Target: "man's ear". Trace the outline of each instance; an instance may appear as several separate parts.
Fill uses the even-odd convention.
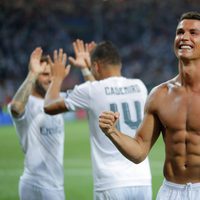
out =
[[[101,63],[97,61],[94,62],[95,71],[99,73],[101,69]]]

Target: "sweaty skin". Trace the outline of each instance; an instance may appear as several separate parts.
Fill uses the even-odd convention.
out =
[[[151,99],[156,98],[155,103],[156,101],[155,108],[152,105],[152,111],[155,116],[156,114],[161,123],[164,142],[165,142],[165,148],[166,156],[164,166],[164,175],[168,181],[179,183],[188,183],[188,176],[191,183],[200,182],[200,122],[199,124],[200,108],[199,104],[200,100],[200,94],[192,91],[186,88],[181,86],[180,82],[177,81],[178,77],[172,80],[171,80],[157,88]]]

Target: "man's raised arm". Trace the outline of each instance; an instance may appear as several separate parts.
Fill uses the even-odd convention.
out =
[[[66,67],[67,56],[65,52],[64,54],[62,49],[59,49],[59,51],[55,50],[54,53],[53,58],[53,62],[49,56],[49,61],[51,66],[52,74],[52,80],[50,85],[45,96],[44,107],[45,114],[46,113],[52,115],[53,115],[67,111],[67,109],[65,105],[64,100],[61,96],[60,98],[60,92],[63,80],[69,73],[70,69],[70,65],[69,65]]]

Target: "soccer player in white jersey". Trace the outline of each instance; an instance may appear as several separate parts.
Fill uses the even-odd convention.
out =
[[[59,95],[62,82],[65,77],[65,65],[62,61],[62,50],[54,52],[54,63],[52,63],[52,68],[53,78],[45,97],[45,112],[52,115],[68,111],[74,111],[78,108],[82,108],[86,110],[88,114],[90,132],[91,154],[93,170],[94,190],[94,200],[125,200],[129,199],[144,200],[151,200],[152,196],[151,183],[151,173],[148,158],[138,165],[131,162],[121,154],[108,138],[102,133],[98,123],[99,116],[102,111],[107,110],[122,112],[122,114],[117,127],[122,131],[126,132],[129,136],[133,137],[136,129],[143,117],[143,110],[147,94],[147,89],[141,80],[137,79],[128,79],[121,76],[121,60],[118,51],[111,42],[102,42],[97,45],[91,54],[91,71],[96,80],[94,81],[88,81],[74,88],[65,99]]]
[[[32,53],[30,58],[28,75],[16,93],[8,107],[18,134],[21,146],[25,156],[24,166],[24,170],[23,174],[20,178],[19,185],[19,192],[20,200],[65,200],[64,187],[63,160],[64,140],[64,123],[63,116],[61,115],[50,116],[44,113],[43,107],[45,94],[51,82],[51,69],[47,57],[42,58],[42,49],[38,47]]]

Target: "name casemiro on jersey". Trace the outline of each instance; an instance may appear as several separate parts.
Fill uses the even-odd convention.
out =
[[[123,95],[133,93],[137,93],[141,92],[140,87],[137,85],[129,85],[131,86],[119,87],[105,87],[105,94],[108,95]]]

